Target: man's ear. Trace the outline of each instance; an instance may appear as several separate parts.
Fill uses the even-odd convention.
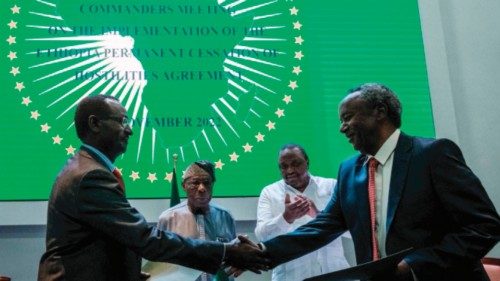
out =
[[[90,115],[88,119],[88,123],[89,131],[93,133],[98,133],[100,130],[100,126],[99,119],[94,115]]]
[[[377,120],[382,120],[386,118],[387,118],[388,114],[388,109],[386,105],[381,104],[376,106],[375,111]]]

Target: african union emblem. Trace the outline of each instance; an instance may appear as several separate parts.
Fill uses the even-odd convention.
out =
[[[174,0],[155,1],[133,0],[122,1],[112,0],[93,1],[79,0],[35,0],[23,2],[12,1],[11,42],[10,60],[12,79],[23,100],[23,105],[30,107],[31,118],[38,122],[41,132],[48,135],[50,144],[60,145],[62,153],[73,154],[79,142],[73,132],[73,112],[79,101],[88,95],[109,95],[117,97],[127,110],[134,135],[130,140],[128,151],[117,163],[133,189],[133,182],[153,183],[170,179],[168,171],[172,170],[171,155],[178,154],[181,168],[198,158],[213,159],[218,169],[223,170],[224,165],[237,165],[239,157],[246,157],[275,132],[300,84],[303,41],[297,3],[283,0],[202,0],[196,1]]]

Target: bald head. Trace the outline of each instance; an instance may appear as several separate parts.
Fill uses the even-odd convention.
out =
[[[97,95],[95,96],[87,97],[80,101],[76,109],[75,115],[74,119],[76,132],[78,137],[82,140],[86,138],[89,132],[89,125],[88,120],[91,115],[100,116],[108,116],[112,112],[108,102],[115,102],[119,103],[115,97],[104,95]]]

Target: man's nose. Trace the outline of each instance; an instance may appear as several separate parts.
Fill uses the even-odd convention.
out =
[[[124,129],[126,134],[130,136],[133,135],[133,132],[129,124],[127,124]]]
[[[344,134],[346,133],[348,127],[346,123],[345,122],[341,122],[340,126],[339,131]]]
[[[206,192],[206,189],[205,184],[202,183],[198,185],[197,191],[200,192]]]

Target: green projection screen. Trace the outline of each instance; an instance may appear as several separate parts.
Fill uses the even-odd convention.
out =
[[[277,166],[277,152],[282,145],[290,142],[302,144],[309,153],[311,173],[335,178],[339,162],[356,152],[339,132],[338,104],[348,89],[365,82],[382,82],[396,91],[403,103],[403,132],[434,137],[434,131],[417,1],[358,1],[346,0],[324,1],[289,0],[140,0],[4,0],[1,4],[2,33],[1,54],[2,116],[1,129],[0,200],[44,200],[48,198],[52,183],[63,164],[81,145],[74,132],[73,116],[76,104],[85,96],[102,94],[116,96],[127,109],[134,134],[129,141],[128,151],[115,162],[124,174],[128,198],[166,198],[170,196],[170,183],[174,154],[178,155],[178,178],[189,163],[198,159],[207,159],[216,163],[217,181],[213,195],[220,197],[258,196],[264,186],[280,178]]]

